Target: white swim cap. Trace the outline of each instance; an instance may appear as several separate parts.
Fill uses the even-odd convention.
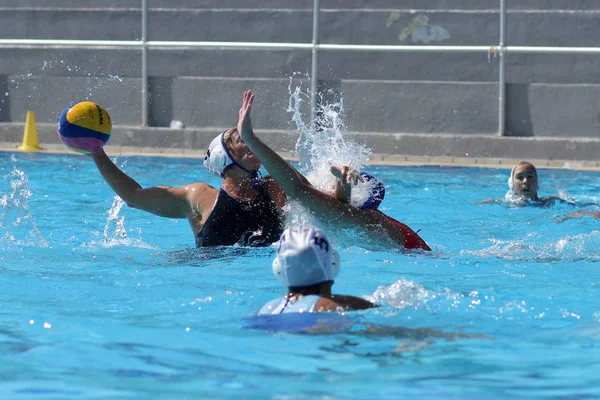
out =
[[[329,281],[333,281],[340,271],[340,257],[338,252],[332,248],[323,231],[310,225],[305,225],[286,229],[281,236],[277,253],[272,265],[273,273],[286,288],[297,288],[315,285]]]
[[[209,146],[204,160],[204,164],[208,171],[220,177],[223,177],[225,170],[234,164],[234,163],[224,142],[224,136],[227,131],[226,130],[213,139]]]

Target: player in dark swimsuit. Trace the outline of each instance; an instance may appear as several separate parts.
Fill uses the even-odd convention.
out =
[[[282,214],[280,209],[273,201],[265,188],[264,183],[258,183],[255,187],[257,194],[255,198],[249,201],[238,200],[221,187],[219,191],[216,203],[197,236],[196,243],[198,247],[236,244],[252,246],[260,246],[267,245],[278,240],[283,228]]]
[[[281,209],[285,204],[286,195],[278,184],[269,177],[258,179],[257,175],[261,162],[242,140],[236,128],[231,128],[220,134],[211,142],[204,163],[208,170],[222,177],[221,187],[217,189],[205,183],[194,183],[180,187],[158,186],[143,188],[137,182],[122,171],[111,161],[102,149],[93,154],[93,158],[102,176],[111,187],[129,206],[160,216],[170,218],[186,218],[190,225],[198,246],[235,245],[266,245],[278,240],[283,228]]]

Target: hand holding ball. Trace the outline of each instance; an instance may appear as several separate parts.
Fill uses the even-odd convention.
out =
[[[96,103],[88,101],[84,101],[70,106],[64,109],[61,114],[58,121],[58,136],[67,148],[79,153],[90,155],[98,151],[109,141],[112,128],[112,122],[109,115],[106,110]]]

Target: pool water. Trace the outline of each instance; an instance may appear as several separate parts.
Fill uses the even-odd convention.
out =
[[[464,398],[481,399],[530,398],[600,398],[600,233],[596,217],[560,220],[567,212],[598,209],[599,173],[540,169],[541,196],[568,195],[575,204],[557,203],[548,207],[520,207],[504,204],[473,204],[488,198],[504,198],[508,169],[368,166],[365,170],[383,180],[387,189],[381,210],[414,228],[433,247],[433,253],[368,251],[357,244],[341,246],[342,269],[333,292],[363,296],[381,304],[381,308],[340,316],[318,316],[318,321],[258,320],[252,317],[259,307],[284,291],[270,271],[275,248],[225,248],[195,249],[193,236],[186,221],[161,218],[124,206],[102,179],[90,159],[84,156],[0,152],[0,399],[129,398],[365,398]],[[219,181],[205,171],[200,160],[135,157],[118,157],[115,162],[144,186],[163,184],[178,186],[199,180],[218,186]],[[305,322],[322,328],[302,331]]]

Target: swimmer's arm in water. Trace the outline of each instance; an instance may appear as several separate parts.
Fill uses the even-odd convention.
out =
[[[252,127],[250,115],[251,107],[254,96],[250,91],[244,92],[244,100],[243,105],[239,112],[238,131],[244,141],[262,162],[265,167],[271,176],[290,197],[300,201],[299,197],[305,197],[303,192],[311,192],[326,202],[336,201],[333,197],[326,195],[315,189],[305,177],[273,150],[270,148],[255,135]],[[329,199],[324,198],[329,196]]]
[[[540,200],[543,202],[553,202],[557,201],[561,203],[573,204],[575,203],[574,201],[567,198],[567,199],[557,196],[548,196],[550,197],[541,198]]]
[[[192,210],[191,204],[194,204],[190,200],[198,199],[209,185],[203,184],[195,184],[183,187],[177,188],[162,186],[157,186],[143,189],[141,185],[118,168],[109,158],[102,148],[93,155],[94,162],[103,177],[115,192],[128,206],[152,213],[159,216],[171,218],[184,218],[188,216]]]
[[[568,219],[579,219],[583,217],[584,216],[589,216],[600,219],[600,212],[596,211],[578,211],[574,212],[571,212],[567,213],[561,217],[555,217],[554,220],[556,222],[563,222]]]
[[[503,203],[503,201],[502,200],[492,199],[491,198],[481,201],[472,203],[478,205],[484,204],[493,203]]]

